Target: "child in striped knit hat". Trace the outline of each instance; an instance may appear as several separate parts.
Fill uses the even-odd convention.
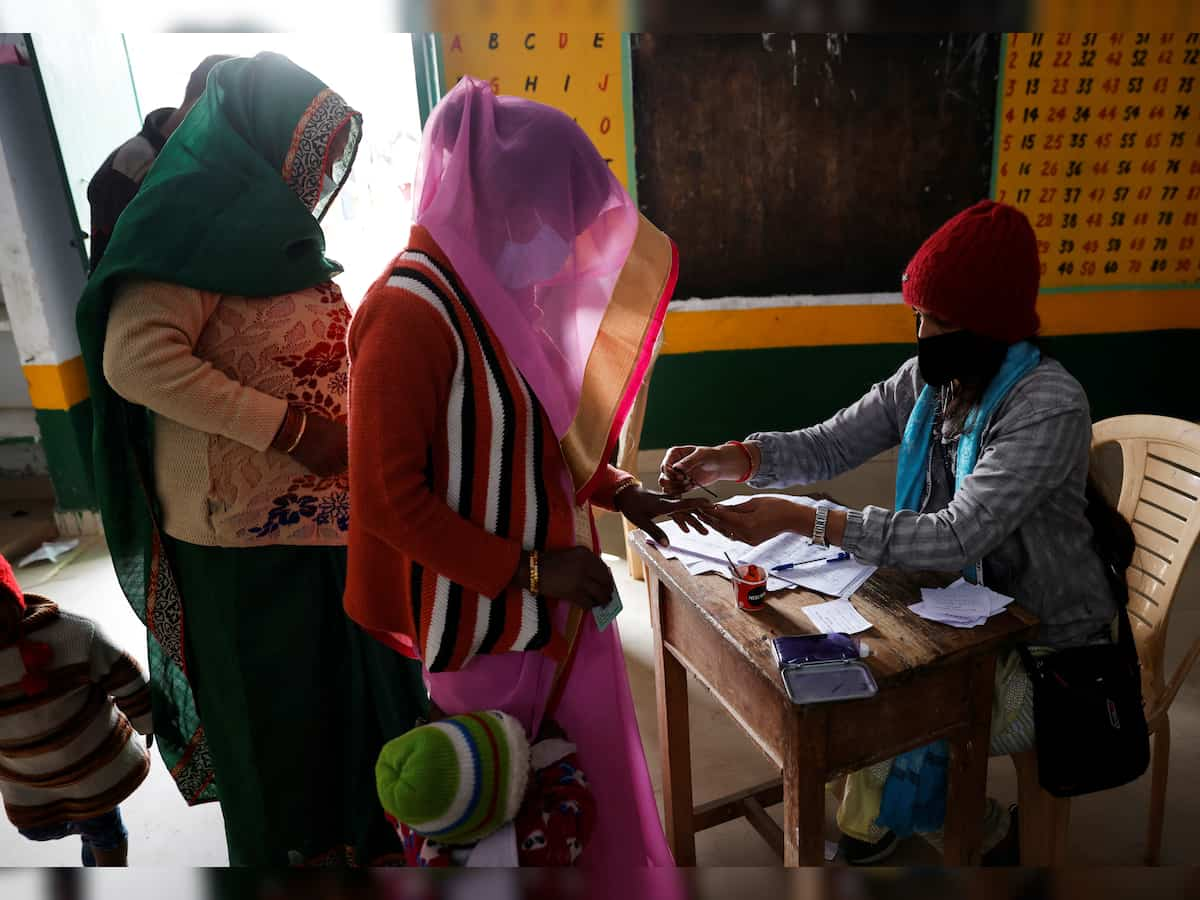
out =
[[[520,722],[497,709],[455,716],[413,729],[384,746],[375,769],[380,802],[402,838],[408,865],[426,867],[477,866],[496,867],[565,866],[575,864],[595,826],[595,801],[577,759],[576,749],[552,723],[547,723],[539,741],[530,746]]]
[[[132,735],[135,729],[152,740],[151,704],[147,680],[135,660],[108,641],[91,620],[60,611],[55,604],[43,598],[23,595],[9,563],[0,555],[0,794],[10,821],[30,840],[45,841],[80,835],[84,866],[124,866],[127,859],[127,836],[118,807],[144,780],[149,770],[149,753]]]

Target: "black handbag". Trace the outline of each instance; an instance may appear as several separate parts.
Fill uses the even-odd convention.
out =
[[[1128,595],[1124,579],[1107,569],[1118,601],[1118,640],[1114,643],[1064,649],[1043,655],[1034,655],[1024,645],[1018,648],[1032,682],[1039,781],[1043,789],[1057,797],[1071,797],[1117,787],[1137,779],[1147,770],[1151,756],[1141,688],[1140,665],[1126,609]]]

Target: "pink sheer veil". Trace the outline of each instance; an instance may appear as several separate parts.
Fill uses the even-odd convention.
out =
[[[486,82],[467,77],[460,81],[434,110],[426,126],[414,193],[414,221],[425,228],[447,257],[509,357],[537,395],[559,440],[567,434],[579,408],[588,361],[615,286],[638,233],[639,217],[632,200],[582,129],[566,113],[520,97],[496,96]]]

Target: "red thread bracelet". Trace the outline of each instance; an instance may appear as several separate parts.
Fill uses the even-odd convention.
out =
[[[745,475],[737,480],[737,483],[745,483],[754,475],[754,462],[752,454],[746,446],[741,441],[727,441],[727,445],[737,446],[745,455],[747,459],[747,470]]]

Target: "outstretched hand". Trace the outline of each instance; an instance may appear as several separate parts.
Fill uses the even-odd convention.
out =
[[[772,497],[757,497],[736,505],[715,505],[699,513],[700,517],[717,532],[728,538],[752,545],[760,544],[782,533],[790,531],[802,532],[803,524],[801,518],[807,508],[784,499]]]
[[[648,491],[640,486],[634,486],[623,491],[618,495],[616,503],[619,510],[628,521],[645,532],[657,543],[664,545],[670,544],[667,535],[654,523],[657,518],[670,517],[685,531],[695,528],[700,534],[708,534],[707,529],[698,514],[702,511],[713,507],[712,501],[706,498],[675,499],[656,492]]]

